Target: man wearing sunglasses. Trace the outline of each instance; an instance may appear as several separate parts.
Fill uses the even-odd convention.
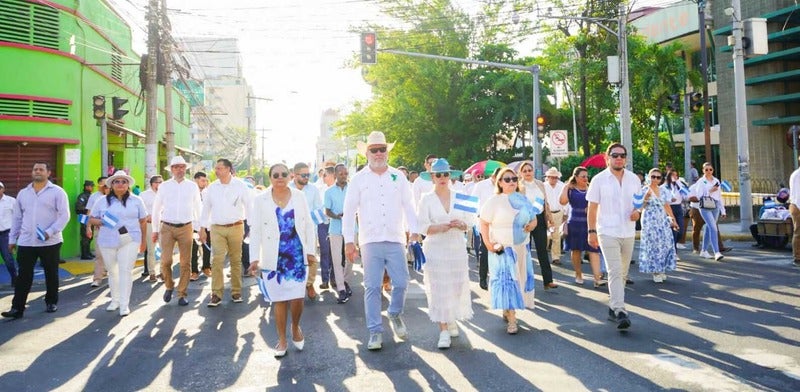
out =
[[[590,183],[586,197],[589,203],[587,208],[588,242],[591,247],[600,247],[605,258],[609,276],[608,287],[610,296],[608,313],[609,320],[617,322],[617,329],[624,330],[629,328],[631,324],[625,305],[625,285],[632,256],[635,239],[635,222],[641,217],[641,211],[634,208],[633,201],[634,194],[641,191],[641,183],[635,173],[625,169],[628,154],[626,149],[622,144],[614,143],[607,148],[607,168],[595,176]]]
[[[310,172],[309,167],[306,163],[300,162],[295,164],[293,169],[294,179],[289,185],[289,187],[298,189],[304,193],[308,207],[311,212],[321,210],[323,206],[322,199],[319,189],[314,185],[309,186]],[[313,285],[316,279],[318,263],[316,258],[310,258],[308,262],[308,274],[306,286],[307,297],[311,300],[316,299],[317,295]],[[327,225],[330,221],[326,218],[324,222]],[[329,247],[328,249],[328,257],[330,257]]]
[[[432,191],[434,186],[433,182],[424,178],[419,178],[412,183],[412,190],[414,198],[414,203],[415,207],[418,206],[420,200],[423,194],[427,193]],[[425,171],[430,172],[432,163],[437,159],[437,156],[433,154],[428,154],[425,158],[424,165]]]
[[[358,151],[367,157],[368,165],[352,177],[345,197],[342,219],[342,232],[345,244],[345,254],[348,261],[354,262],[359,254],[355,246],[355,221],[358,213],[358,233],[364,271],[366,325],[370,334],[367,349],[378,350],[382,348],[381,289],[384,270],[388,272],[393,285],[388,312],[395,333],[400,339],[407,340],[407,329],[401,317],[403,310],[409,274],[405,258],[406,227],[411,234],[410,241],[419,241],[414,201],[410,186],[402,172],[388,165],[388,156],[393,144],[388,144],[382,132],[374,131],[368,135],[367,142],[357,142]]]

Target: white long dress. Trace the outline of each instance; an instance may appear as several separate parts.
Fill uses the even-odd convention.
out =
[[[433,234],[428,233],[429,226],[449,222],[456,219],[466,222],[473,222],[475,217],[464,211],[454,208],[455,200],[455,191],[451,190],[449,207],[446,211],[437,194],[433,192],[427,193],[422,196],[418,207],[418,224],[420,232],[426,236],[423,245],[423,250],[426,260],[424,267],[424,283],[427,295],[430,321],[439,323],[452,322],[471,318],[472,314],[469,280],[468,256],[466,248],[465,232],[455,229]]]

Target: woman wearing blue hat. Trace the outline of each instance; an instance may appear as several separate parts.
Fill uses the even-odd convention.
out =
[[[422,178],[433,182],[434,187],[433,191],[422,195],[418,207],[418,217],[419,231],[426,236],[423,246],[426,262],[424,269],[424,282],[428,300],[429,316],[432,322],[439,324],[439,338],[437,346],[441,349],[450,348],[451,338],[459,335],[456,320],[470,319],[472,315],[469,280],[468,255],[466,249],[465,233],[474,217],[457,206],[456,192],[450,187],[450,179],[461,175],[460,171],[451,170],[447,159],[439,158],[432,163],[430,171],[420,173]]]

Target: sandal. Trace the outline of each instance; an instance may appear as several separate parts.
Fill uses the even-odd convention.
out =
[[[511,335],[514,335],[518,333],[518,328],[516,319],[512,321],[509,321],[507,328],[507,333]]]
[[[503,320],[504,322],[508,322],[508,316],[509,312],[508,310],[504,310],[503,313]]]

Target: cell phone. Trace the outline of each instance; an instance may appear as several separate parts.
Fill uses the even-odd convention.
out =
[[[127,234],[128,232],[127,228],[123,226],[119,229],[118,230],[119,234]]]

